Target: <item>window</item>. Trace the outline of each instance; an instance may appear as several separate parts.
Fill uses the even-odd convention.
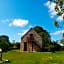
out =
[[[33,37],[33,34],[30,34],[30,39],[34,38]]]

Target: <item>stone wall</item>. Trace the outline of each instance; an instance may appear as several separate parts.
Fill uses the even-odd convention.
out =
[[[20,51],[24,51],[24,42],[27,42],[27,45],[30,45],[26,47],[28,48],[29,47],[31,51],[32,49],[32,44],[30,43],[28,44],[27,40],[27,36],[28,38],[30,34],[33,34],[34,40],[37,45],[34,44],[33,47],[34,52],[35,51],[40,50],[41,47],[42,49],[42,39],[33,29],[31,30],[25,34],[21,41],[20,47]],[[37,46],[38,44],[40,47],[40,48]]]

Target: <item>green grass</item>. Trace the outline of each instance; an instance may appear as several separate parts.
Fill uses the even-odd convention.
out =
[[[62,51],[54,53],[48,53],[34,52],[35,53],[29,52],[31,53],[27,52],[22,52],[24,53],[19,52],[19,50],[14,50],[10,51],[6,52],[8,53],[3,53],[3,59],[7,59],[11,62],[9,63],[2,63],[5,64],[64,64],[64,51]]]

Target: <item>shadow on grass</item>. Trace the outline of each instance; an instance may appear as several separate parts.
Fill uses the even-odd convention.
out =
[[[0,63],[1,64],[7,64],[12,63],[8,60],[9,61],[5,60]]]

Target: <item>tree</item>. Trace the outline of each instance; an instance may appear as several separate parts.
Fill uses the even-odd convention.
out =
[[[5,41],[0,39],[0,49],[1,47],[3,51],[7,51],[9,48],[9,43]]]
[[[59,42],[55,41],[57,42],[53,41],[49,44],[51,45],[48,45],[48,51],[52,51],[53,52],[62,50],[62,46],[59,44],[57,43]]]
[[[50,51],[55,52],[53,51],[58,51],[62,48],[61,47],[58,43],[54,41],[52,43],[50,36],[49,32],[48,32],[41,27],[39,26],[35,26],[33,29],[40,35],[44,44],[43,46],[43,50],[46,51]]]
[[[1,35],[0,38],[1,39],[8,42],[9,43],[10,43],[9,38],[7,35]]]
[[[20,42],[16,42],[15,44],[17,49],[20,49]]]
[[[64,0],[50,0],[50,3],[53,2],[56,4],[54,9],[56,13],[57,11],[57,14],[55,15],[60,16],[63,18],[63,20],[60,24],[56,19],[54,22],[55,27],[63,29],[62,28],[64,27]],[[64,37],[64,32],[63,34],[63,39]]]
[[[50,44],[51,40],[49,33],[41,27],[39,26],[35,26],[33,29],[41,36],[43,41],[44,41],[44,45],[42,46],[46,47]]]
[[[64,39],[61,39],[60,42],[64,44]]]
[[[12,49],[20,49],[20,42],[16,42],[14,43],[11,44]]]
[[[38,33],[43,32],[44,31],[42,27],[38,26],[35,26],[33,29]]]
[[[2,50],[5,51],[9,50],[10,44],[9,37],[5,35],[1,35],[3,36],[0,36],[0,48],[4,49]]]

